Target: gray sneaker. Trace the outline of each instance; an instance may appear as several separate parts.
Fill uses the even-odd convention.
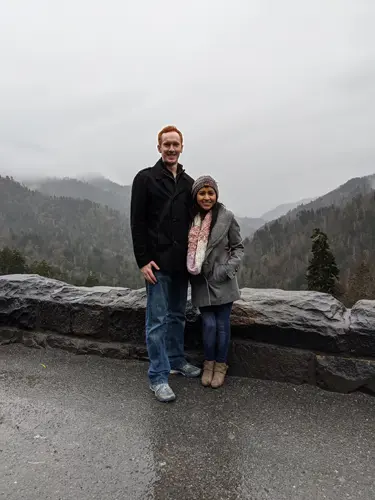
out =
[[[189,363],[187,363],[181,367],[177,369],[171,369],[170,372],[172,374],[180,374],[184,376],[189,378],[193,378],[198,377],[201,373],[201,369]]]
[[[173,401],[177,398],[176,397],[174,393],[170,387],[168,383],[161,383],[157,384],[152,384],[151,383],[150,388],[154,393],[156,398],[161,402],[168,402]]]

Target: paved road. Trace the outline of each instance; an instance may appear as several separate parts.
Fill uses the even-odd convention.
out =
[[[247,499],[258,500],[375,499],[375,398],[362,394],[345,396],[322,391],[315,388],[236,378],[230,378],[224,389],[215,391],[201,387],[197,381],[173,377],[172,382],[179,399],[170,405],[158,403],[149,392],[145,375],[146,364],[72,355],[56,350],[34,350],[19,346],[0,347],[0,498],[10,500],[130,500]]]

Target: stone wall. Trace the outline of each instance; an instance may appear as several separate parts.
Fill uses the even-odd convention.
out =
[[[360,389],[375,392],[375,301],[360,301],[350,310],[330,295],[315,292],[266,289],[242,289],[242,299],[234,304],[232,315],[232,339],[229,362],[230,374],[297,383],[306,383],[341,392],[348,392]],[[105,287],[77,287],[35,275],[0,276],[0,344],[20,342],[32,347],[58,347],[80,354],[97,354],[125,359],[130,358],[148,359],[144,343],[145,290]],[[200,318],[189,302],[187,310],[186,347],[190,358],[198,362],[202,360]]]

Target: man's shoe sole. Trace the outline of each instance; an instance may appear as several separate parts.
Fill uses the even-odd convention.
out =
[[[200,376],[201,374],[201,370],[196,374],[186,374],[185,372],[177,370],[170,370],[170,374],[173,375],[179,374],[187,378],[196,378]]]

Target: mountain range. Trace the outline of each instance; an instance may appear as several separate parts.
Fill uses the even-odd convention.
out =
[[[35,189],[49,196],[60,196],[91,200],[91,201],[102,204],[129,216],[130,208],[131,186],[124,186],[117,184],[102,176],[86,176],[82,179],[68,178],[48,178],[36,180],[30,179],[23,182],[31,189]],[[246,238],[252,236],[256,230],[266,223],[266,219],[261,218],[241,217],[237,217],[243,237]]]
[[[80,179],[70,178],[47,178],[36,180],[29,179],[24,181],[29,188],[34,189],[51,196],[64,196],[90,200],[102,204],[126,214],[129,216],[131,192],[131,186],[126,186],[120,185],[100,175],[87,175]],[[244,238],[251,237],[255,232],[258,229],[268,222],[280,217],[305,203],[309,203],[312,199],[307,199],[296,202],[283,204],[278,206],[267,212],[258,218],[250,217],[236,217],[241,229],[241,233]]]
[[[130,208],[131,187],[117,184],[104,177],[93,177],[89,179],[61,178],[47,178],[36,180],[25,180],[24,183],[31,189],[36,190],[48,196],[67,197],[77,198],[82,200],[86,199],[113,209],[125,214],[129,216]]]
[[[306,204],[297,207],[281,217],[259,228],[245,244],[245,255],[240,275],[241,283],[246,286],[266,288],[300,289],[306,287],[305,274],[310,256],[311,238],[314,228],[319,228],[326,233],[341,272],[341,284],[344,290],[361,263],[366,262],[370,269],[375,268],[375,193],[373,189],[375,176],[371,175],[363,177],[351,179],[334,190]]]
[[[89,272],[94,271],[102,284],[132,286],[143,286],[133,257],[129,221],[131,187],[119,185],[104,177],[91,175],[82,179],[58,178],[30,179],[21,184],[8,177],[0,177],[0,247],[7,245],[21,250],[29,260],[45,259],[56,267],[65,280],[81,284]],[[371,267],[375,267],[374,249],[375,243],[375,206],[373,190],[375,175],[351,179],[334,190],[314,199],[280,205],[266,213],[260,218],[238,217],[245,240],[245,257],[239,277],[242,286],[293,289],[306,288],[305,273],[311,249],[311,235],[315,227],[322,229],[327,235],[341,271],[341,280],[345,287],[359,264],[365,260]]]
[[[273,209],[263,214],[261,218],[265,223],[270,221],[275,220],[293,210],[312,201],[312,198],[304,199],[297,202],[287,203],[279,205]]]
[[[57,270],[57,277],[76,284],[82,284],[89,273],[93,271],[97,274],[100,282],[109,285],[122,285],[130,287],[143,286],[133,255],[129,219],[127,215],[96,201],[81,198],[77,195],[83,192],[93,195],[99,200],[104,201],[103,191],[96,186],[88,186],[78,181],[67,180],[47,182],[49,193],[32,190],[8,177],[0,177],[0,248],[6,246],[20,250],[30,262],[43,259]],[[82,191],[76,191],[77,185]],[[114,203],[119,203],[120,197]]]

